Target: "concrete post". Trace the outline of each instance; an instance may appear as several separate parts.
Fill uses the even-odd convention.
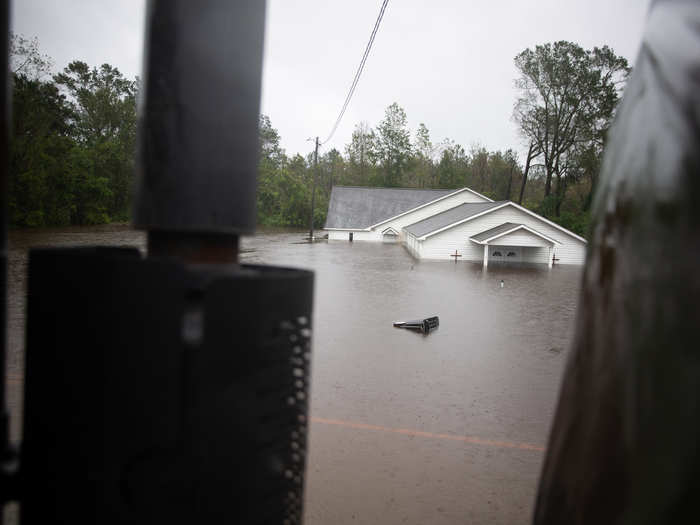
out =
[[[552,268],[553,262],[553,256],[554,258],[553,250],[553,246],[551,246],[549,247],[548,266],[550,268]]]
[[[488,244],[484,244],[484,251],[483,266],[485,269],[488,265],[488,250],[489,246]]]

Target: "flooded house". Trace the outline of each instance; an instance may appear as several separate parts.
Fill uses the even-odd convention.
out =
[[[516,262],[545,264],[551,267],[553,263],[581,265],[585,262],[586,242],[584,238],[512,201],[495,201],[468,188],[444,190],[401,188],[384,188],[333,186],[325,227],[329,240],[384,242],[401,242],[416,259],[480,261],[484,266],[496,262]]]

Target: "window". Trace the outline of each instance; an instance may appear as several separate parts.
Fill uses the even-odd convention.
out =
[[[515,252],[511,251],[510,251],[507,253],[507,257],[514,257],[518,255]]]
[[[499,251],[494,251],[496,252],[493,252],[492,256],[495,257],[501,257],[502,255],[503,254]]]

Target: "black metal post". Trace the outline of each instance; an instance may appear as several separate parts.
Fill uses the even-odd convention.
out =
[[[29,264],[24,432],[22,451],[22,524],[30,525],[47,523],[121,525],[147,524],[300,523],[302,518],[311,352],[313,274],[309,271],[238,264],[238,237],[254,232],[260,86],[265,2],[256,0],[149,0],[147,9],[144,84],[140,109],[135,225],[148,231],[148,257],[143,259],[136,249],[94,248],[32,250]]]
[[[252,234],[256,228],[255,199],[259,145],[258,128],[264,31],[265,2],[260,0],[206,0],[194,2],[186,0],[148,0],[146,19],[146,42],[139,127],[140,131],[134,225],[152,232],[197,232],[232,235]]]
[[[10,459],[9,430],[9,420],[5,396],[6,381],[7,309],[7,202],[8,180],[8,146],[10,111],[10,101],[8,77],[8,68],[9,58],[8,54],[9,24],[9,0],[3,0],[0,6],[0,29],[3,39],[0,62],[0,69],[3,81],[0,85],[1,98],[0,103],[0,453],[1,471],[0,476],[5,477],[5,471],[4,464]],[[3,520],[3,508],[9,487],[4,486],[7,479],[1,479],[3,484],[0,505],[0,525]]]

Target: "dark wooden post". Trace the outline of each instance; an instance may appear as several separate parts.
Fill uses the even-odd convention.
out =
[[[651,6],[645,38],[611,134],[595,204],[575,340],[564,378],[541,479],[534,520],[536,524],[640,524],[697,522],[697,502],[700,495],[700,417],[700,345],[697,340],[700,323],[700,72],[700,3],[660,0]]]
[[[0,102],[0,270],[0,461],[2,469],[6,473],[5,463],[10,460],[9,435],[9,420],[6,405],[5,394],[6,350],[7,336],[6,327],[7,273],[7,210],[8,170],[8,144],[10,108],[9,84],[7,80],[8,71],[9,7],[9,0],[3,0],[0,6],[0,26],[2,33],[3,43],[0,52],[0,71],[3,79]],[[2,510],[5,501],[9,495],[4,493],[0,495],[0,525],[3,521]]]

